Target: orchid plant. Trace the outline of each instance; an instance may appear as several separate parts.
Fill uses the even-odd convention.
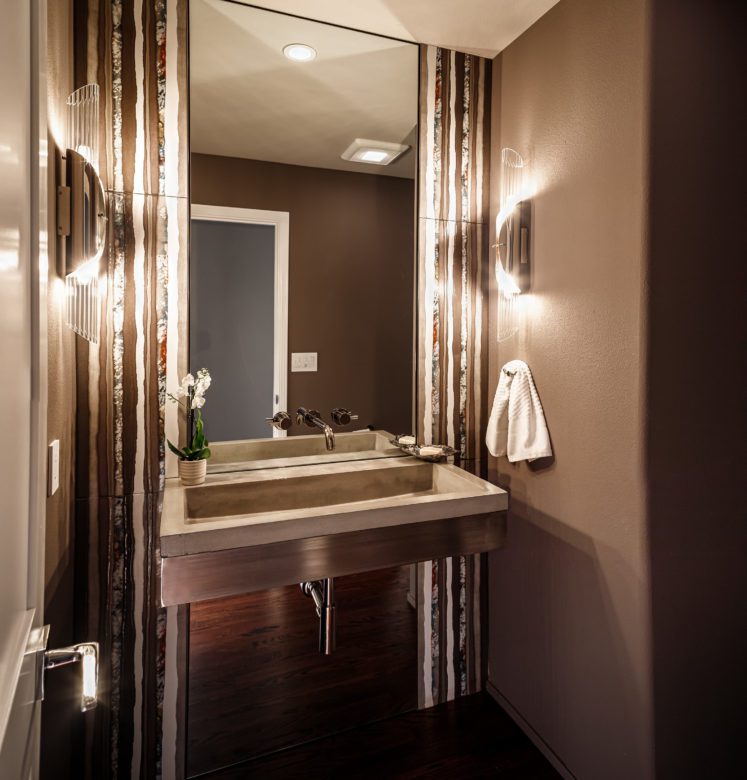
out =
[[[180,449],[169,440],[167,442],[170,450],[182,460],[195,461],[209,458],[211,454],[208,442],[204,434],[204,426],[200,411],[205,403],[205,394],[211,383],[211,378],[209,372],[206,368],[202,368],[197,373],[196,379],[191,373],[184,377],[174,394],[168,393],[168,398],[178,404],[185,403],[187,412],[188,445]]]

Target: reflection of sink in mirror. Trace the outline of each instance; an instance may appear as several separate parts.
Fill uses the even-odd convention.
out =
[[[392,435],[385,431],[362,431],[335,434],[335,449],[331,452],[326,450],[324,436],[319,434],[295,436],[280,438],[252,439],[211,443],[211,457],[208,463],[208,472],[215,473],[283,467],[287,466],[394,457],[401,457],[403,453],[391,444]]]

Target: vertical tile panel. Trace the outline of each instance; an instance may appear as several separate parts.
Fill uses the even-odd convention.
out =
[[[158,605],[158,501],[164,478],[165,389],[176,373],[179,339],[167,316],[170,295],[176,307],[183,284],[178,280],[179,256],[185,251],[188,215],[187,117],[185,100],[187,0],[75,0],[76,38],[76,73],[79,79],[98,82],[101,89],[101,170],[109,201],[109,244],[103,267],[101,330],[97,347],[77,345],[77,482],[78,496],[76,556],[81,571],[79,601],[85,607],[77,628],[82,638],[98,637],[102,643],[102,706],[86,721],[87,777],[160,777],[163,773],[164,692],[167,679],[178,679],[165,668],[179,657],[178,621],[170,618]],[[178,691],[169,691],[168,735],[173,739]],[[172,750],[166,765],[170,768],[181,765]],[[167,630],[174,630],[167,653]]]
[[[484,298],[487,288],[487,231],[482,225],[486,219],[489,122],[489,69],[482,58],[432,47],[421,47],[421,123],[420,127],[418,305],[419,315],[417,436],[422,441],[454,445],[466,459],[480,458],[484,452],[481,427],[485,418],[486,338],[484,331]],[[421,635],[421,707],[482,688],[481,616],[483,612],[479,558],[460,557],[419,565],[419,596],[427,601],[419,611]]]

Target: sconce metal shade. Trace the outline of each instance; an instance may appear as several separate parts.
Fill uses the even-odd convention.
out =
[[[98,121],[99,89],[97,84],[89,84],[72,93],[67,101],[67,119],[68,147],[65,157],[65,184],[58,187],[58,235],[65,238],[65,250],[61,270],[66,282],[66,323],[75,332],[93,343],[98,340],[99,318],[98,278],[100,261],[106,242],[106,197],[98,172]]]
[[[530,194],[525,176],[526,166],[521,155],[513,149],[505,148],[501,152],[502,169],[500,211],[496,217],[496,278],[498,286],[498,341],[506,340],[518,332],[518,309],[516,297],[529,288],[529,240],[531,211]]]

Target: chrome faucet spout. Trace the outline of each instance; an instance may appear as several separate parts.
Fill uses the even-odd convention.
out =
[[[329,425],[325,424],[323,428],[323,432],[325,437],[325,446],[328,451],[333,451],[335,447],[335,440],[334,433],[332,429]]]
[[[318,411],[314,410],[308,410],[302,406],[297,409],[297,420],[299,424],[304,423],[309,427],[314,427],[318,428],[323,432],[325,439],[325,444],[327,451],[333,451],[335,447],[335,438],[334,433],[331,427],[321,419]]]

